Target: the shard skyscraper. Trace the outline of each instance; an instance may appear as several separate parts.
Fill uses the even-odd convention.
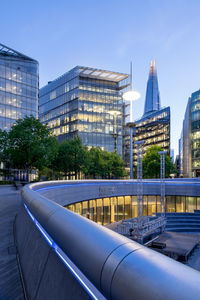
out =
[[[145,100],[144,113],[141,119],[135,121],[135,134],[132,141],[133,145],[133,167],[135,168],[137,164],[137,150],[134,141],[144,141],[143,150],[143,154],[145,154],[146,150],[152,146],[156,145],[159,146],[169,154],[170,154],[170,107],[161,108],[160,101],[157,73],[155,60],[152,60],[150,64],[150,68],[148,80],[147,85],[146,96]],[[129,157],[130,141],[128,136],[124,138],[124,159],[128,166]]]
[[[144,116],[146,116],[150,113],[151,113],[160,109],[160,99],[159,92],[157,75],[156,64],[155,60],[152,60],[150,64],[150,68],[148,81],[147,84],[146,95],[144,111]]]

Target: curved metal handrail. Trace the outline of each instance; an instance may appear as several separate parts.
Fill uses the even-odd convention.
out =
[[[194,299],[199,299],[200,291],[200,273],[193,269],[145,247],[122,236],[77,214],[65,209],[58,204],[44,197],[36,191],[39,187],[50,186],[51,182],[26,185],[23,189],[22,194],[25,203],[30,211],[46,231],[73,262],[85,275],[102,293],[108,299],[143,299],[153,300],[157,299],[174,300],[180,299],[185,300]]]

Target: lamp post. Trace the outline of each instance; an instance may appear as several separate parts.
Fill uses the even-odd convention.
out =
[[[117,152],[117,139],[118,135],[117,128],[117,116],[121,114],[121,112],[116,110],[111,110],[107,112],[114,117],[114,128],[113,132],[114,142],[114,152],[118,153]]]
[[[131,62],[130,75],[130,91],[124,93],[123,95],[123,99],[130,102],[130,121],[127,125],[129,128],[130,126],[130,179],[133,179],[133,127],[135,127],[135,125],[133,122],[133,101],[135,101],[140,98],[140,93],[136,91],[133,90],[132,85],[132,64]],[[131,125],[132,123],[132,127]]]
[[[167,151],[159,151],[158,154],[160,154],[160,172],[161,188],[161,216],[164,217],[165,215],[165,184],[164,180],[165,176],[165,154],[167,154]]]
[[[143,176],[142,167],[142,148],[144,143],[143,139],[142,141],[136,141],[135,143],[137,147],[137,206],[138,216],[137,214],[138,220],[138,224],[139,224],[143,215],[143,187],[142,180]]]

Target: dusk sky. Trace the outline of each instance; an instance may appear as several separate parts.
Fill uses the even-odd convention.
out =
[[[51,1],[42,0],[26,1],[19,0],[17,1],[1,1],[1,14],[0,43],[4,44],[38,60],[40,65],[40,87],[64,73],[75,66],[80,65],[121,72],[128,73],[130,61],[133,61],[133,87],[140,92],[142,96],[134,105],[134,119],[138,119],[143,113],[145,96],[150,62],[152,58],[156,58],[161,105],[171,107],[171,148],[178,154],[178,140],[181,134],[182,124],[188,98],[192,93],[200,88],[200,0],[134,0],[130,1],[106,0],[96,1],[89,0],[69,1],[65,0]]]

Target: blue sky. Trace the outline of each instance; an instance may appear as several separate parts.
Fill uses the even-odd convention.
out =
[[[122,72],[129,72],[129,62],[133,61],[133,85],[142,95],[141,99],[134,103],[134,119],[138,119],[143,113],[145,96],[150,60],[155,57],[157,63],[158,79],[162,106],[171,106],[171,147],[175,149],[176,155],[178,150],[178,140],[180,136],[184,114],[188,98],[192,93],[200,88],[200,20],[199,16],[200,6],[200,0],[134,0],[130,1],[106,0],[99,1],[93,0],[74,0],[73,2],[65,0],[49,1],[43,0],[27,1],[20,0],[16,1],[1,1],[1,15],[0,42],[34,58],[40,62],[40,87],[77,65],[82,65]]]

